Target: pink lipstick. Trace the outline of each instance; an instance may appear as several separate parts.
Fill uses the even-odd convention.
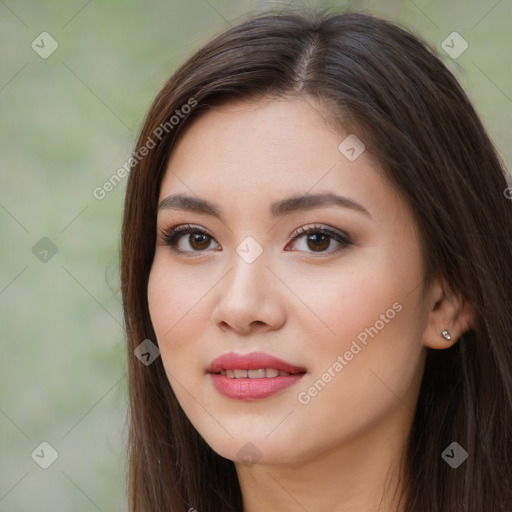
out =
[[[238,354],[231,352],[214,359],[206,371],[211,374],[213,383],[218,392],[229,398],[244,400],[256,400],[268,397],[290,386],[302,378],[306,371],[305,369],[264,353]]]

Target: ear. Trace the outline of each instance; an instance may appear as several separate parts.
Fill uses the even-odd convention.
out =
[[[453,346],[464,333],[474,326],[475,318],[475,311],[473,307],[458,290],[454,290],[443,277],[438,277],[433,282],[427,294],[427,306],[429,310],[426,327],[423,336],[423,344],[427,347],[434,349],[444,349]],[[451,337],[450,341],[441,335],[442,331],[448,331]]]

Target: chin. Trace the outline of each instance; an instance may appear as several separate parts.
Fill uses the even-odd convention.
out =
[[[258,464],[272,465],[275,464],[292,464],[299,461],[300,457],[296,450],[297,444],[291,442],[285,446],[275,440],[266,439],[260,435],[252,437],[248,434],[239,437],[235,436],[231,437],[227,436],[222,439],[217,438],[213,439],[203,436],[208,445],[219,455],[236,463],[251,465]]]

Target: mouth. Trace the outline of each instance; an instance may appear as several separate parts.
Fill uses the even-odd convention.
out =
[[[211,376],[214,386],[219,393],[229,398],[240,400],[256,400],[265,398],[287,388],[298,381],[307,373],[305,368],[287,362],[264,353],[237,354],[232,352],[213,360],[207,370]]]

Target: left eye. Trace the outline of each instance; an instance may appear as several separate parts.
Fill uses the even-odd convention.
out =
[[[214,239],[208,232],[197,226],[187,225],[183,225],[170,229],[168,232],[162,231],[160,235],[162,240],[175,252],[179,253],[202,252],[209,248],[210,244]],[[335,252],[348,247],[351,243],[348,236],[339,232],[327,228],[316,226],[308,228],[300,228],[293,233],[289,239],[292,243],[302,241],[305,245],[304,252],[324,253],[330,248],[333,239],[338,247],[328,252]],[[193,249],[188,251],[187,245]],[[185,238],[185,235],[190,235]]]
[[[306,247],[317,253],[320,252],[325,252],[331,245],[333,239],[339,246],[331,252],[335,252],[343,249],[351,245],[351,243],[348,236],[333,230],[327,228],[323,228],[318,226],[307,228],[300,228],[290,236],[291,241],[301,241],[302,238]]]

